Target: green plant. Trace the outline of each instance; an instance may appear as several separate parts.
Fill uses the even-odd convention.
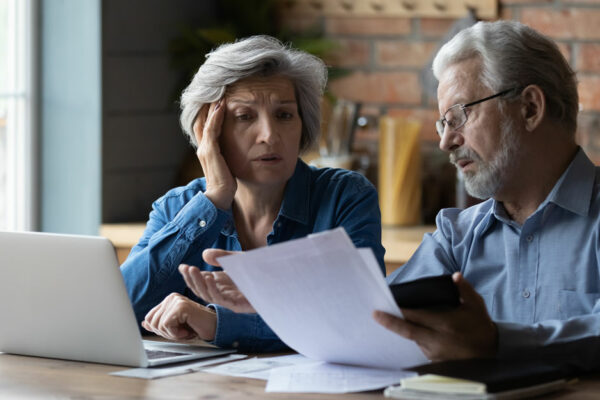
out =
[[[285,43],[289,43],[294,47],[322,58],[326,57],[339,46],[335,41],[325,38],[322,31],[318,28],[314,28],[301,33],[294,32],[278,25],[276,15],[277,9],[275,0],[218,0],[217,16],[209,26],[204,27],[182,26],[179,35],[170,41],[169,46],[172,66],[182,72],[181,77],[174,91],[174,97],[177,97],[190,81],[200,65],[204,62],[206,54],[219,45],[240,38],[260,34],[265,34],[276,37]],[[329,79],[333,79],[345,73],[341,68],[329,67]]]

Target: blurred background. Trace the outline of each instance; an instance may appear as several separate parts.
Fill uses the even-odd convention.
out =
[[[323,137],[318,148],[305,156],[306,161],[323,166],[340,166],[360,171],[378,187],[386,227],[416,227],[417,242],[430,227],[439,208],[470,205],[445,154],[440,152],[433,122],[439,117],[435,94],[436,86],[428,69],[436,49],[456,31],[479,20],[516,19],[554,38],[579,76],[580,110],[578,140],[597,164],[600,160],[600,0],[172,0],[0,0],[0,230],[33,230],[95,235],[124,224],[135,229],[128,240],[135,242],[154,200],[175,185],[181,185],[203,174],[178,124],[178,96],[204,58],[205,53],[220,43],[253,34],[267,33],[322,57],[330,67],[330,79],[323,107]]]

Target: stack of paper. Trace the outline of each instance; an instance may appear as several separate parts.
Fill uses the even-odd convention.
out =
[[[377,262],[370,249],[357,249],[341,227],[333,230],[271,246],[220,258],[219,262],[264,320],[287,345],[298,352],[312,359],[330,362],[391,369],[400,369],[426,362],[426,358],[417,345],[384,328],[374,321],[372,315],[375,310],[381,310],[398,316],[402,314],[395,303]]]

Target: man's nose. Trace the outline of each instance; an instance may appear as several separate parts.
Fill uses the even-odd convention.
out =
[[[464,138],[462,134],[458,130],[454,130],[450,128],[447,124],[444,128],[444,133],[441,138],[439,145],[440,149],[446,152],[450,152],[455,150],[464,144]]]

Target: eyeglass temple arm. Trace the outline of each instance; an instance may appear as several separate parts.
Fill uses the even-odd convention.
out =
[[[466,108],[497,97],[502,96],[508,93],[517,89],[519,89],[519,87],[515,87],[508,89],[492,95],[464,105],[460,108]]]

